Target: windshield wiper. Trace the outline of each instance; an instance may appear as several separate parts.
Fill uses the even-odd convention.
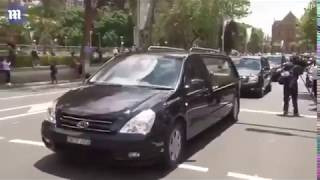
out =
[[[169,86],[165,86],[155,85],[134,85],[138,87],[150,88],[160,90],[173,90],[175,89]]]
[[[112,86],[122,87],[124,85],[118,84],[110,83],[98,81],[91,81],[91,83],[99,85],[103,85]]]

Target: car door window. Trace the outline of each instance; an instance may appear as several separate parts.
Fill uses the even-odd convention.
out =
[[[207,69],[210,74],[210,80],[213,87],[217,87],[215,86],[221,87],[229,84],[233,82],[234,82],[236,77],[234,71],[233,73],[233,68],[231,68],[230,61],[229,63],[227,59],[216,57],[206,56],[202,56],[202,59]]]
[[[265,57],[264,59],[265,65],[268,71],[269,69],[270,71],[270,66],[269,62]]]
[[[186,62],[185,73],[185,85],[187,85],[191,86],[191,81],[194,79],[199,79],[204,81],[204,88],[206,84],[207,86],[208,78],[208,73],[200,57],[195,55],[190,57],[189,61]],[[193,87],[192,90],[195,90]]]

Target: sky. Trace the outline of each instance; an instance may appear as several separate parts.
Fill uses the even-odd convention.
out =
[[[290,11],[299,19],[304,13],[304,8],[306,8],[311,0],[250,0],[251,4],[250,6],[250,10],[251,14],[250,14],[246,17],[239,20],[241,22],[243,22],[251,25],[255,27],[260,28],[264,31],[264,33],[269,35],[271,37],[272,25],[275,19],[276,20],[282,20],[289,12]]]

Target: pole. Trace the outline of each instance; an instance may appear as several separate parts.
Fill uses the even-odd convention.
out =
[[[224,42],[225,28],[225,20],[223,16],[222,18],[222,30],[221,43],[222,47],[221,48],[221,52],[225,53],[224,52]]]
[[[98,33],[99,45],[99,50],[101,47],[101,35],[99,31]]]
[[[89,42],[89,46],[92,47],[92,38],[93,32],[94,31],[90,30],[90,35],[89,39],[90,37]]]

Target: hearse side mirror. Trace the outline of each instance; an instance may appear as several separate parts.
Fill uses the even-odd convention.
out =
[[[91,76],[91,74],[90,73],[86,73],[85,78],[85,79],[89,79]]]
[[[185,85],[185,89],[199,89],[205,86],[205,84],[204,80],[200,79],[192,79],[190,83]]]

